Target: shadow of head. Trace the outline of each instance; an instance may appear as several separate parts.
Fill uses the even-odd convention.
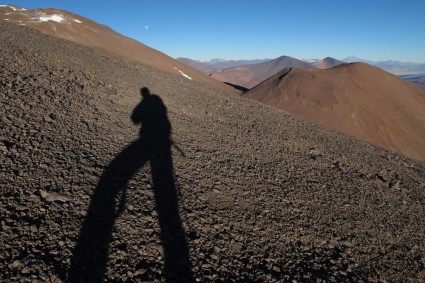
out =
[[[144,98],[146,98],[150,96],[151,95],[149,89],[146,87],[144,87],[140,89],[141,96]]]

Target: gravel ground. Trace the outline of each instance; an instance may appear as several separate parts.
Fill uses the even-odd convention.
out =
[[[425,164],[360,141],[249,100],[134,62],[100,51],[48,36],[21,26],[0,22],[1,165],[0,232],[0,281],[7,282],[209,282],[419,282],[425,280]],[[150,90],[152,101],[141,102],[140,90],[143,86]],[[148,114],[138,120],[134,117],[142,107]]]

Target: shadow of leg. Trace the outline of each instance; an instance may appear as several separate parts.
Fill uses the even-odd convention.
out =
[[[171,154],[170,143],[155,148],[150,158],[154,191],[155,196],[156,208],[158,215],[160,227],[160,236],[164,250],[165,270],[166,282],[195,282],[192,271],[189,255],[188,245],[179,215],[178,206],[178,198],[173,176],[173,167]]]
[[[68,282],[102,282],[106,269],[109,245],[111,241],[113,225],[117,216],[116,199],[117,195],[120,191],[124,194],[128,182],[137,171],[146,164],[148,152],[147,153],[141,141],[137,140],[124,149],[107,167],[101,177],[92,197],[86,217],[80,232],[80,235],[73,253],[68,279]],[[121,208],[126,204],[120,204]],[[122,198],[122,202],[126,198]]]

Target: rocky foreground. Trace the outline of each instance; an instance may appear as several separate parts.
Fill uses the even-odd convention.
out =
[[[288,114],[168,73],[94,49],[57,39],[17,25],[0,22],[1,165],[0,228],[0,282],[97,282],[103,280],[110,282],[191,282],[322,282],[326,281],[385,282],[419,282],[425,280],[425,164],[296,118]],[[143,118],[161,131],[135,125],[134,109],[141,101],[140,90],[143,86],[159,97]],[[168,126],[172,127],[171,142],[166,139]],[[164,140],[155,144],[155,138]]]

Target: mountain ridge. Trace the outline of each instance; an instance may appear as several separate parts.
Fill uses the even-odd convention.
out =
[[[95,22],[86,18],[70,12],[51,8],[47,9],[21,10],[12,11],[7,7],[0,7],[0,17],[5,20],[36,29],[45,33],[92,47],[99,48],[112,52],[123,57],[150,65],[167,72],[182,75],[182,77],[188,78],[207,83],[233,93],[237,93],[234,89],[222,83],[213,80],[203,73],[176,60],[165,54],[129,37],[119,34],[109,27]],[[188,75],[186,77],[182,74]]]

